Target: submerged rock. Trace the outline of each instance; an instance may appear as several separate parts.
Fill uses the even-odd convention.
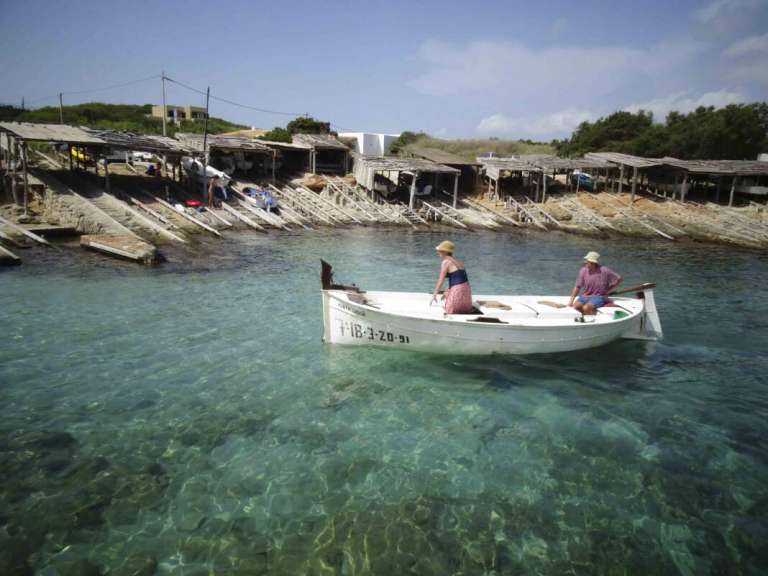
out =
[[[46,433],[39,438],[33,441],[32,444],[37,447],[42,449],[51,450],[64,449],[69,448],[76,444],[75,438],[67,432],[52,432],[50,433]]]

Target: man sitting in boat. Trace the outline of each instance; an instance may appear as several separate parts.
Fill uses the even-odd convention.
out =
[[[597,309],[609,303],[608,294],[622,283],[622,277],[607,267],[599,263],[600,254],[591,250],[584,258],[585,263],[579,271],[575,285],[571,295],[569,305],[585,315],[594,315]]]
[[[454,245],[451,241],[445,240],[435,248],[442,260],[439,277],[432,298],[432,302],[436,302],[438,293],[441,289],[446,278],[448,279],[449,287],[445,297],[445,314],[468,314],[473,312],[472,294],[465,267],[463,263],[453,257]]]

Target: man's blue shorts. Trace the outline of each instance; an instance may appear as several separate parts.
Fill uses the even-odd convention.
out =
[[[593,296],[579,296],[578,300],[582,305],[587,304],[591,304],[595,308],[599,308],[609,303],[608,297],[597,295]]]

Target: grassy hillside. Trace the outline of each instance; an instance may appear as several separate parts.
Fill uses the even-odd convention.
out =
[[[63,107],[64,124],[76,125],[96,128],[124,130],[146,134],[162,134],[162,119],[151,117],[151,104],[140,105],[92,103],[88,103]],[[24,110],[11,106],[0,106],[0,121],[14,121],[40,123],[59,123],[59,107],[47,107],[30,110]],[[179,125],[169,122],[167,126],[167,133],[171,135],[180,132],[202,133],[204,124],[202,121],[183,121]],[[241,129],[246,127],[218,118],[209,118],[208,131],[214,134]]]
[[[555,150],[551,145],[529,141],[511,140],[486,139],[446,140],[431,137],[427,135],[421,135],[412,142],[408,143],[406,147],[413,146],[435,148],[458,155],[468,160],[472,160],[485,153],[492,152],[496,155],[503,156],[526,154],[554,154]]]

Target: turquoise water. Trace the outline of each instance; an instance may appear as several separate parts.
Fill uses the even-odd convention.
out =
[[[72,249],[28,252],[22,268],[0,272],[0,574],[186,574],[763,574],[768,568],[768,321],[763,308],[768,291],[768,257],[764,254],[642,240],[598,241],[574,237],[453,234],[476,292],[568,294],[583,253],[594,248],[631,284],[654,280],[667,339],[659,343],[624,341],[586,352],[545,356],[468,358],[372,349],[331,348],[320,342],[319,257],[333,262],[338,280],[378,289],[431,291],[439,264],[431,249],[442,236],[398,231],[352,230],[298,235],[238,236],[219,244],[216,258],[174,253],[160,269],[143,269]]]

